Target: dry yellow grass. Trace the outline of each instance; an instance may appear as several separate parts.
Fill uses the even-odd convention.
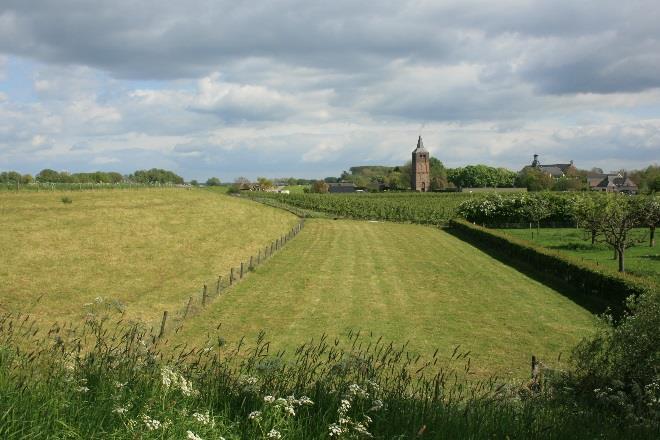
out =
[[[45,321],[76,319],[86,314],[84,304],[93,302],[98,297],[119,301],[126,305],[126,317],[152,323],[158,319],[163,310],[175,311],[182,308],[190,295],[199,292],[203,283],[213,281],[218,274],[224,274],[294,225],[297,219],[289,213],[246,201],[202,190],[166,189],[143,189],[105,191],[0,193],[0,311],[28,312]],[[74,202],[66,205],[60,200],[64,196],[70,197]]]

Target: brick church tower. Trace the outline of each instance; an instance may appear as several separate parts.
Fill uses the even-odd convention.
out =
[[[429,152],[424,147],[421,136],[419,136],[417,147],[412,153],[411,182],[411,188],[416,191],[425,192],[430,191],[430,175]]]

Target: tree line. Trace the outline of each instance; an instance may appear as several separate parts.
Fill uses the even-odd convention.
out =
[[[548,220],[570,222],[588,232],[592,243],[603,242],[607,244],[613,249],[614,257],[618,259],[619,271],[625,271],[625,250],[641,242],[639,238],[634,237],[631,232],[634,228],[645,227],[649,228],[648,237],[650,247],[655,246],[655,230],[660,218],[660,197],[655,195],[643,196],[631,196],[613,193],[594,193],[574,195],[560,195],[548,193],[524,194],[511,195],[491,194],[481,198],[475,198],[462,202],[457,209],[458,214],[470,221],[492,225],[516,222],[527,222],[535,224],[538,229],[542,221]]]
[[[91,172],[71,173],[64,171],[59,172],[51,169],[43,169],[34,176],[27,174],[21,174],[15,171],[10,171],[0,172],[0,183],[5,184],[15,184],[26,185],[34,182],[45,183],[100,183],[113,184],[127,182],[145,184],[184,184],[184,179],[172,171],[161,169],[153,168],[148,170],[139,170],[127,175],[123,175],[118,172],[111,172],[101,171]]]
[[[429,161],[431,190],[445,190],[455,188],[525,188],[530,191],[577,191],[588,190],[587,177],[593,174],[604,174],[602,169],[583,170],[572,167],[567,170],[566,175],[560,178],[554,178],[547,173],[532,167],[525,167],[519,173],[502,167],[496,167],[480,164],[447,169],[439,159],[431,157]],[[326,177],[323,181],[327,183],[334,183],[342,181],[354,183],[359,188],[380,188],[380,184],[392,190],[406,190],[410,188],[411,176],[411,161],[401,166],[364,166],[352,167],[345,171],[338,177]],[[635,170],[628,172],[621,170],[621,174],[626,174],[639,187],[640,191],[645,193],[660,191],[660,165],[651,165],[643,170]]]

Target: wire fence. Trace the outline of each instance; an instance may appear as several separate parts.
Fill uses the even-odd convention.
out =
[[[226,293],[236,284],[243,280],[258,267],[266,262],[301,232],[305,224],[305,218],[301,217],[296,225],[286,233],[259,250],[256,255],[251,255],[235,267],[231,267],[228,273],[218,275],[216,279],[204,284],[197,292],[187,298],[183,307],[170,316],[169,310],[163,312],[158,337],[161,338],[173,329],[178,332],[185,320],[198,314],[212,302]]]

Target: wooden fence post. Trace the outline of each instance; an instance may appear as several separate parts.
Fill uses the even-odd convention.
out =
[[[259,248],[259,251],[257,259],[257,265],[260,265],[261,263],[261,251]]]
[[[158,337],[159,339],[164,335],[165,329],[168,313],[169,312],[165,311],[164,310],[163,315],[160,330]]]
[[[216,288],[216,295],[220,294],[219,293],[221,284],[222,276],[218,276]]]
[[[207,302],[207,298],[208,294],[207,290],[207,286],[205,283],[203,287],[202,300],[202,306],[205,307]]]
[[[229,283],[230,287],[233,283],[234,275],[234,270],[233,266],[230,270],[230,274]]]
[[[250,256],[249,267],[248,265],[248,270],[253,269],[254,265],[253,267],[253,256]]]
[[[244,264],[245,263],[241,262],[240,271],[240,278],[238,279],[242,279],[243,278],[244,268]]]
[[[194,297],[190,296],[185,311],[183,318],[185,320],[189,312],[189,311],[193,298]]]

